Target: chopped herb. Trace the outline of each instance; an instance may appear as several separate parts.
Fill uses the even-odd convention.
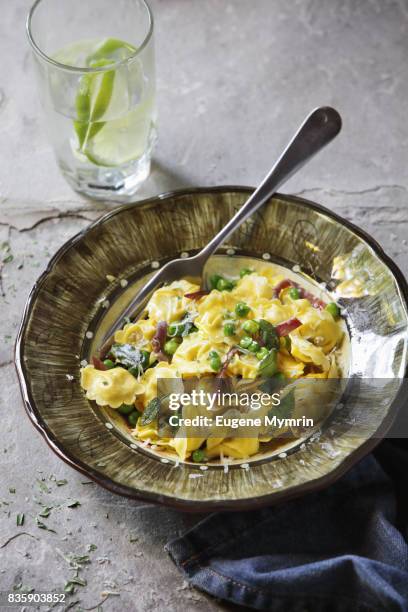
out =
[[[18,591],[19,593],[30,594],[28,593],[32,593],[36,590],[34,588],[23,584],[24,583],[20,582],[14,585],[13,586],[13,591]]]
[[[56,531],[48,527],[47,526],[46,524],[41,521],[40,521],[38,517],[36,517],[36,523],[38,528],[46,530],[51,532],[56,533]]]
[[[87,581],[83,579],[81,579],[78,575],[71,578],[70,582],[76,585],[83,586],[87,586]]]
[[[25,516],[24,513],[18,513],[16,517],[16,525],[18,526],[22,526],[24,523]]]
[[[94,544],[89,544],[87,547],[88,552],[91,552],[97,550],[97,546]]]
[[[52,508],[52,507],[47,506],[43,508],[43,509],[39,515],[40,517],[44,518],[48,518],[51,512]]]
[[[65,479],[60,479],[62,480],[58,480],[57,479],[56,484],[58,487],[66,485],[69,482]]]
[[[13,261],[14,257],[12,254],[10,254],[3,259],[3,263],[6,264],[11,263]]]
[[[43,480],[36,479],[39,487],[42,492],[46,493],[50,493],[50,491],[49,489]]]
[[[69,595],[74,594],[75,590],[75,586],[72,581],[68,581],[64,586],[64,593],[69,594]]]
[[[70,565],[73,567],[81,566],[85,564],[89,564],[90,563],[90,559],[89,555],[82,555],[76,556],[78,555],[72,555],[69,560]]]
[[[10,494],[14,494],[16,493],[16,489],[13,487],[9,487],[9,492]]]
[[[81,505],[79,501],[77,500],[70,500],[65,504],[67,508],[73,508],[77,507]]]
[[[154,421],[157,417],[159,413],[160,407],[160,398],[156,397],[151,400],[148,404],[143,413],[140,419],[141,425],[147,425]]]

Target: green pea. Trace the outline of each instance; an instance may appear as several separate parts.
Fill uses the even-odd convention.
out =
[[[173,355],[176,351],[180,343],[177,338],[173,338],[165,343],[164,346],[164,352],[169,356]]]
[[[244,317],[249,313],[250,309],[250,308],[246,303],[242,302],[238,302],[235,307],[235,313],[240,317]]]
[[[111,360],[109,359],[105,359],[103,363],[107,369],[111,369],[115,367],[115,363]]]
[[[141,352],[141,359],[140,361],[143,368],[143,369],[147,369],[150,363],[150,352],[149,352],[146,350],[142,349]]]
[[[210,367],[215,371],[219,371],[221,367],[221,359],[219,355],[216,351],[210,351],[209,355],[210,361]]]
[[[137,410],[134,411],[128,415],[128,420],[129,424],[131,427],[135,427],[138,420],[140,416],[140,414]]]
[[[219,358],[212,358],[210,361],[210,365],[211,369],[215,371],[219,371],[221,367],[221,360],[220,362]]]
[[[269,352],[267,348],[266,347],[262,347],[256,354],[256,356],[258,360],[262,360],[268,353]]]
[[[298,288],[296,287],[291,287],[291,288],[289,291],[289,296],[294,300],[296,300],[300,298],[300,292]]]
[[[230,323],[226,323],[224,326],[223,331],[224,331],[224,335],[229,336],[233,336],[235,333],[235,328],[234,324]]]
[[[259,351],[260,347],[259,343],[257,341],[253,340],[252,339],[250,346],[249,344],[248,350],[251,352],[256,353]]]
[[[135,410],[135,406],[132,404],[123,404],[118,408],[118,412],[123,415],[128,415],[134,411]]]
[[[174,336],[181,336],[184,330],[184,325],[169,325],[169,327],[167,331],[167,335],[171,337]]]
[[[258,323],[254,320],[247,320],[243,325],[243,330],[249,334],[252,335],[256,334],[259,331],[260,327]]]
[[[222,291],[230,291],[233,289],[234,285],[232,282],[227,280],[223,278],[220,278],[217,283],[217,287],[216,285],[217,290]]]
[[[337,319],[340,315],[340,310],[336,303],[332,302],[330,302],[325,308],[326,311],[330,313],[333,317],[335,319]]]
[[[193,462],[198,463],[200,463],[206,461],[206,455],[204,450],[202,449],[196,449],[192,454],[192,458]]]
[[[176,323],[171,325],[170,325],[168,329],[168,336],[171,337],[180,337],[184,335],[185,335],[186,329],[186,325],[183,323]]]
[[[215,274],[211,276],[209,280],[209,284],[211,289],[215,289],[217,288],[218,280],[219,282],[222,278],[220,275],[216,274]]]
[[[244,276],[252,274],[253,270],[252,270],[248,268],[242,268],[240,271],[240,278],[243,278]]]
[[[244,336],[240,341],[240,346],[245,349],[248,349],[250,345],[251,345],[253,341],[251,337],[247,336]]]

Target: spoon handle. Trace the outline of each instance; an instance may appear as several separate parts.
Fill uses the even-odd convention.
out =
[[[210,255],[247,219],[269,199],[277,191],[278,187],[297,171],[336,136],[340,131],[342,123],[339,113],[331,107],[321,107],[312,111],[305,120],[284,151],[261,184],[241,208],[221,230],[200,252],[196,257],[204,264]]]

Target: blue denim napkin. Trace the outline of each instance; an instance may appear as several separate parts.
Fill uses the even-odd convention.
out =
[[[325,490],[277,506],[250,512],[211,514],[181,537],[170,542],[166,548],[190,584],[216,597],[255,609],[281,612],[408,611],[408,445],[406,440],[387,440],[380,445],[375,453],[367,457],[337,482]]]

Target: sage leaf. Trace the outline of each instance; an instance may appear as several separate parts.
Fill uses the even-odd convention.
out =
[[[151,400],[148,404],[143,413],[140,419],[142,425],[147,425],[154,421],[158,416],[160,408],[161,402],[160,404],[160,399],[157,397]]]
[[[150,356],[148,352],[140,349],[130,344],[119,344],[117,343],[112,345],[110,352],[118,363],[127,368],[136,368],[142,372],[149,364],[149,358]]]
[[[261,318],[258,322],[260,327],[259,334],[261,340],[264,345],[269,349],[280,349],[280,343],[278,335],[274,326],[269,322]]]
[[[258,369],[259,375],[262,377],[271,377],[278,372],[278,363],[277,358],[278,352],[276,348],[272,348],[269,352],[260,362]]]

